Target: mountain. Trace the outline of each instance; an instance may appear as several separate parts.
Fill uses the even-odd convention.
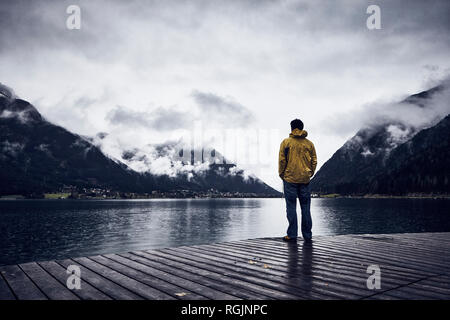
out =
[[[355,136],[349,140],[324,164],[311,181],[311,187],[313,191],[322,194],[360,195],[371,194],[399,195],[416,194],[450,194],[450,174],[448,162],[449,151],[448,147],[450,134],[449,129],[449,117],[447,116],[437,124],[429,128],[423,128],[410,125],[400,119],[395,121],[389,120],[371,125],[358,131]],[[420,108],[426,108],[435,94],[443,90],[442,85],[409,97],[401,103],[412,104]]]
[[[149,193],[156,191],[192,190],[204,192],[213,189],[222,192],[232,192],[251,193],[276,197],[279,193],[255,177],[247,177],[233,165],[223,167],[215,165],[210,165],[202,172],[185,175],[170,176],[165,174],[157,175],[146,172],[137,172],[122,161],[108,156],[89,139],[73,133],[44,119],[34,106],[26,101],[17,98],[9,88],[0,84],[0,195],[17,194],[26,195],[39,194],[56,191],[68,186],[79,188],[98,188],[124,192]]]
[[[80,187],[99,187],[136,192],[149,185],[124,165],[105,157],[101,151],[83,138],[45,120],[32,105],[22,99],[10,99],[0,95],[0,194],[29,194],[57,190],[65,185],[72,185]]]
[[[449,164],[450,154],[450,114],[436,125],[430,128],[422,130],[410,140],[393,150],[388,159],[389,164],[384,171],[371,179],[368,191],[379,194],[410,194],[414,193],[435,194],[450,194],[450,168]]]
[[[229,161],[219,152],[213,148],[190,148],[178,141],[167,142],[158,144],[149,144],[141,148],[132,147],[123,149],[108,133],[102,132],[93,137],[85,137],[105,153],[125,164],[130,168],[143,174],[164,177],[170,181],[175,181],[179,189],[185,189],[197,191],[203,191],[213,189],[222,192],[230,192],[253,193],[277,196],[282,195],[270,187],[255,176],[241,169]]]

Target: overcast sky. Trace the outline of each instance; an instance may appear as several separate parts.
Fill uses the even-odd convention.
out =
[[[93,135],[101,131],[110,133],[123,143],[138,146],[177,138],[174,128],[192,130],[195,125],[225,131],[231,129],[251,129],[240,137],[249,145],[254,135],[259,136],[259,150],[268,160],[263,163],[242,163],[274,187],[280,187],[276,169],[279,143],[289,132],[289,121],[300,117],[317,149],[320,166],[359,128],[368,117],[349,116],[353,114],[371,113],[374,103],[394,101],[432,86],[450,73],[450,1],[244,1],[170,1],[75,1],[12,1],[0,0],[0,82],[14,89],[18,96],[33,103],[46,118],[79,134]],[[81,30],[66,29],[67,8],[71,3],[81,7]],[[367,30],[367,6],[376,3],[381,9],[381,30]]]

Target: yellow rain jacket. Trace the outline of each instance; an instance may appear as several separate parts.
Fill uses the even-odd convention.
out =
[[[317,158],[315,149],[313,144],[310,140],[306,139],[307,133],[305,130],[300,130],[296,128],[290,133],[289,138],[284,139],[280,145],[279,158],[279,176],[287,182],[294,183],[309,183],[310,179],[314,174],[317,163]]]

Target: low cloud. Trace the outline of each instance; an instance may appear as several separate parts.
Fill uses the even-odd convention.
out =
[[[217,141],[215,136],[210,136],[202,131],[202,141],[193,141],[200,137],[194,137],[199,126],[207,130],[214,130],[217,134],[224,133],[226,130],[245,127],[254,122],[254,117],[251,111],[233,98],[211,93],[194,90],[190,95],[191,100],[183,105],[162,106],[149,110],[137,110],[123,106],[117,106],[106,114],[105,118],[110,127],[108,134],[97,135],[92,142],[100,147],[106,154],[125,163],[131,168],[139,172],[150,172],[154,174],[174,177],[180,174],[188,176],[197,175],[208,169],[210,163],[223,162],[223,157],[216,152],[214,157],[210,156],[211,151],[225,146]],[[195,163],[191,163],[191,150],[194,150]],[[179,151],[184,150],[184,155],[180,157]],[[237,172],[233,171],[229,173],[236,176]],[[147,137],[151,137],[152,141],[148,141]]]
[[[431,94],[408,97],[405,97],[397,102],[376,102],[363,105],[357,110],[351,112],[341,113],[337,113],[324,120],[323,130],[330,134],[343,136],[347,136],[353,134],[363,127],[370,128],[386,124],[391,124],[388,129],[394,140],[404,140],[403,138],[410,135],[411,130],[417,131],[434,125],[450,113],[450,78],[446,78],[439,86],[433,88]]]
[[[210,164],[214,163],[216,159],[220,159],[221,156],[217,154],[215,160],[205,157],[203,162],[201,157],[197,157],[195,162],[191,164],[190,150],[191,147],[184,144],[183,140],[175,141],[166,141],[165,143],[153,144],[148,144],[138,147],[133,147],[133,145],[127,142],[121,141],[120,137],[115,136],[110,134],[106,135],[98,135],[92,139],[93,144],[99,147],[104,153],[117,160],[125,164],[132,169],[138,172],[149,172],[155,175],[166,175],[170,177],[185,176],[189,179],[196,175],[200,175],[208,169]],[[183,155],[179,154],[182,149],[185,154]],[[205,152],[210,151],[205,148]]]
[[[1,83],[0,84],[0,96],[3,96],[7,98],[7,99],[11,99],[16,98],[16,96],[13,90],[9,87]]]

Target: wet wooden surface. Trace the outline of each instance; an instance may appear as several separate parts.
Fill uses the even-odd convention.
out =
[[[217,299],[221,300],[276,299],[450,299],[450,233],[412,233],[404,234],[317,236],[310,245],[300,240],[295,243],[285,243],[279,238],[262,238],[211,244],[92,256],[52,261],[27,263],[0,267],[0,300],[15,299],[33,300],[48,299],[62,300],[81,299],[107,300],[114,299],[127,300],[155,299],[168,300],[182,299],[192,300]],[[77,265],[81,271],[81,289],[68,289],[66,282],[69,276],[66,270],[69,265]],[[368,289],[367,280],[370,275],[366,269],[373,264],[380,268],[381,289]]]

